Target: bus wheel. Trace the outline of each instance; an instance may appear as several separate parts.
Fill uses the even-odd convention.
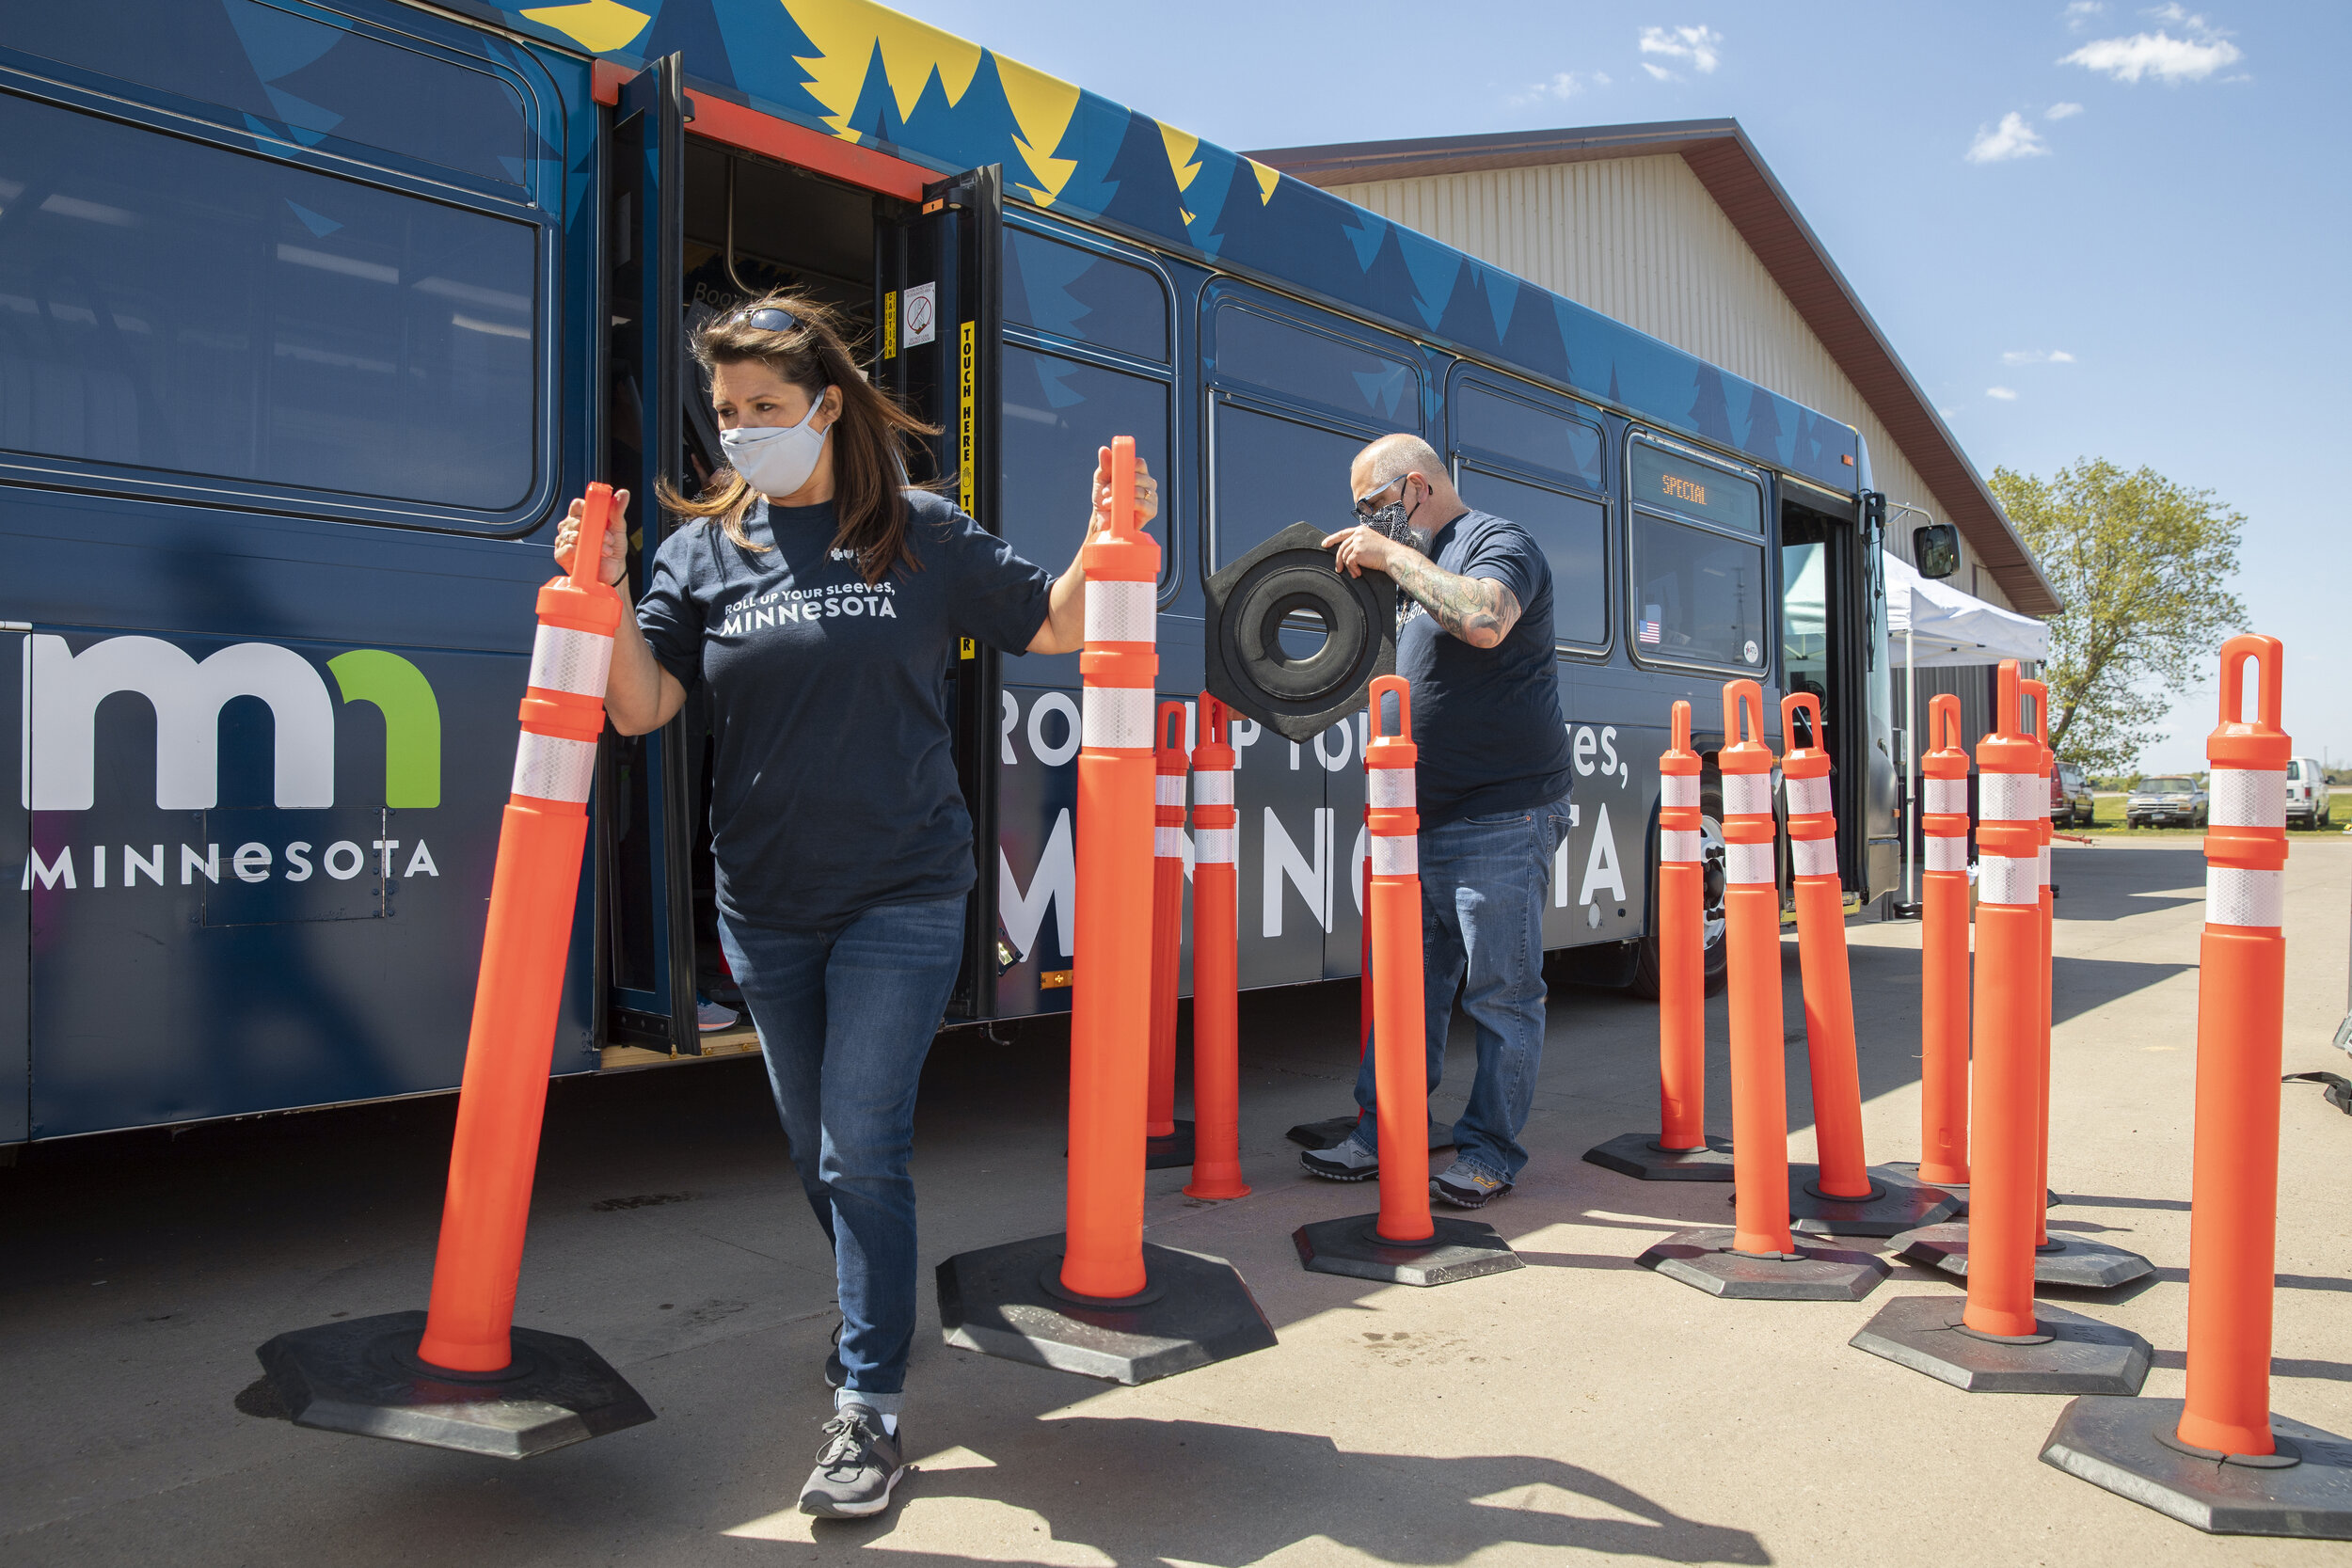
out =
[[[1703,867],[1702,922],[1705,938],[1704,987],[1706,995],[1721,994],[1727,983],[1724,903],[1726,880],[1719,784],[1710,777],[1702,791],[1701,849]],[[1660,975],[1653,895],[1650,930],[1641,941],[1629,990],[1640,997],[1654,999],[1659,995]],[[1656,887],[1655,868],[1650,886]]]

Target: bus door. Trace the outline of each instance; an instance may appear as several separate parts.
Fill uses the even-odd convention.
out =
[[[1001,167],[990,165],[927,186],[921,211],[908,219],[882,225],[876,248],[874,362],[877,383],[942,432],[928,442],[929,470],[909,476],[916,483],[944,482],[944,491],[984,528],[1004,534],[999,461]],[[973,824],[977,879],[967,909],[964,961],[947,1008],[951,1018],[996,1016],[996,979],[1015,952],[999,953],[996,752],[1002,689],[999,656],[984,645],[967,641],[951,674],[956,766]],[[1068,725],[1071,749],[1077,745],[1074,707]],[[1073,657],[1068,685],[1076,686]]]
[[[654,498],[658,480],[680,484],[686,366],[681,312],[685,100],[680,55],[657,60],[621,87],[617,104],[607,111],[606,293],[609,300],[602,472],[633,494],[628,520],[633,583],[643,594],[662,535],[662,516]],[[682,716],[654,734],[626,738],[608,730],[602,742],[596,789],[596,846],[606,1038],[684,1053],[698,1053],[688,853],[691,807]]]
[[[1827,734],[1824,744],[1832,756],[1839,867],[1843,886],[1865,898],[1892,884],[1894,776],[1882,575],[1876,562],[1879,543],[1869,506],[1815,492],[1783,481],[1780,499],[1781,632],[1784,688],[1790,693],[1810,692],[1820,698]]]

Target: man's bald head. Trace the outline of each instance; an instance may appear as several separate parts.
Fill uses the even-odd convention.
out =
[[[1351,481],[1356,495],[1391,483],[1408,473],[1419,473],[1436,483],[1445,481],[1445,468],[1437,452],[1423,438],[1408,433],[1398,433],[1381,436],[1361,451],[1351,467]]]

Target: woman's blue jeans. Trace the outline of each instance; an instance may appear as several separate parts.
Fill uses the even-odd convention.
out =
[[[882,1415],[898,1413],[916,1315],[917,1267],[915,1199],[909,1165],[920,1073],[960,968],[966,899],[957,898],[872,908],[834,932],[803,932],[720,920],[723,947],[753,1016],[790,1151],[807,1198],[834,1247],[843,1327],[839,1348],[850,1393]]]
[[[1440,1083],[1456,987],[1476,1032],[1476,1077],[1454,1136],[1457,1164],[1514,1182],[1530,1157],[1518,1140],[1531,1113],[1547,1025],[1542,923],[1553,855],[1568,826],[1568,800],[1565,797],[1544,807],[1462,818],[1420,833],[1417,847],[1422,894],[1427,1085],[1433,1093]],[[1365,1051],[1355,1094],[1362,1113],[1353,1135],[1367,1150],[1377,1151],[1374,1053]]]

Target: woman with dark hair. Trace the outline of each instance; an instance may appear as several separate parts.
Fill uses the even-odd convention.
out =
[[[903,1468],[898,1417],[916,1310],[916,1230],[909,1159],[919,1073],[961,964],[966,896],[976,879],[972,827],[954,770],[946,683],[965,637],[1007,652],[1070,653],[1083,646],[1083,570],[1077,562],[1053,578],[938,495],[909,483],[915,436],[935,433],[866,381],[850,356],[836,314],[807,295],[778,292],[707,326],[696,336],[728,465],[699,498],[662,493],[662,505],[691,519],[660,546],[650,585],[615,641],[605,706],[616,731],[636,736],[666,723],[699,680],[713,701],[712,829],[722,942],[755,1023],[804,1193],[834,1247],[842,1324],[825,1375],[837,1393],[818,1462],[799,1501],[809,1514],[859,1517],[882,1511]],[[1089,535],[1109,520],[1108,449],[1094,476]],[[626,590],[624,532],[606,532],[601,577]],[[1138,465],[1136,501],[1145,521],[1156,515],[1156,485]],[[577,535],[578,502],[556,542],[557,562],[568,564]]]

